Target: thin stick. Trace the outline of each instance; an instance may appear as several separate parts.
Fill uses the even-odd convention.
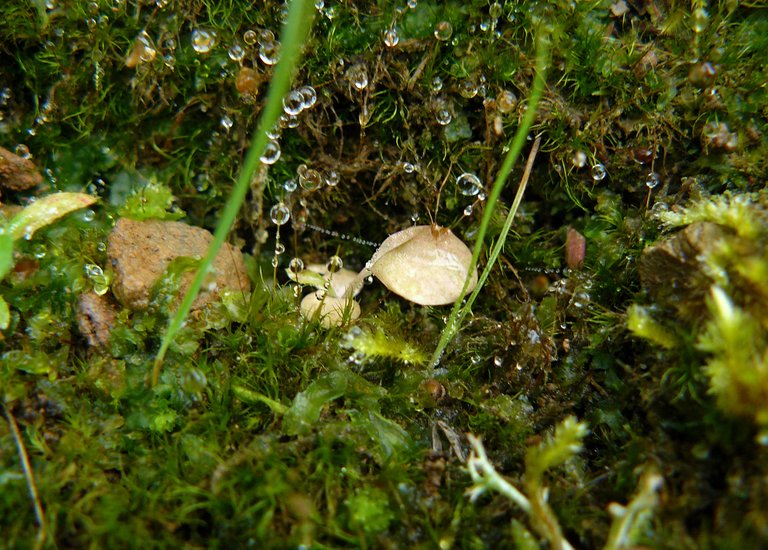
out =
[[[3,405],[3,411],[7,419],[17,446],[18,451],[31,499],[32,499],[36,517],[39,527],[37,538],[37,548],[41,548],[46,538],[46,525],[44,511],[39,496],[34,478],[33,472],[24,443],[15,419],[10,411]]]

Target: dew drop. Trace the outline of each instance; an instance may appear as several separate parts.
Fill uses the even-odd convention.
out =
[[[243,37],[243,41],[248,45],[252,45],[256,43],[258,39],[258,36],[256,32],[252,30],[248,30],[244,32]]]
[[[282,114],[279,119],[279,124],[281,128],[295,128],[299,126],[299,120],[297,116],[293,115]]]
[[[482,188],[482,185],[478,177],[473,173],[465,172],[458,176],[456,182],[456,186],[461,194],[467,196],[474,196],[478,195]]]
[[[297,273],[301,272],[304,268],[304,264],[301,258],[295,257],[290,260],[289,265],[290,272]]]
[[[459,85],[459,91],[460,95],[465,98],[470,99],[474,97],[478,94],[478,86],[471,80],[463,80]]]
[[[497,109],[502,113],[508,113],[513,110],[517,104],[517,99],[516,95],[512,92],[508,90],[502,90],[499,94],[496,100]]]
[[[411,9],[415,9],[417,7],[418,3],[418,1],[416,0],[407,0],[407,7]]]
[[[82,220],[86,222],[92,222],[95,218],[96,214],[95,213],[92,209],[87,209],[83,211],[82,216]]]
[[[98,277],[102,277],[104,275],[101,267],[95,264],[84,264],[84,271],[86,275],[89,279],[93,279]]]
[[[392,48],[396,46],[399,42],[399,36],[397,30],[393,27],[386,29],[383,33],[383,42],[388,48]]]
[[[331,273],[336,273],[343,268],[343,260],[338,256],[334,254],[329,260],[325,268]]]
[[[295,180],[293,179],[287,179],[283,184],[283,188],[286,192],[290,193],[295,191],[297,188],[297,184]]]
[[[472,214],[473,210],[473,205],[471,204],[467,206],[466,206],[463,212],[464,216],[469,216]]]
[[[285,251],[285,245],[282,243],[278,241],[279,242],[276,242],[274,251],[275,255],[282,255]]]
[[[317,170],[311,169],[306,169],[303,175],[299,174],[299,183],[303,189],[308,191],[312,191],[316,190],[322,186],[323,180],[321,174]]]
[[[281,150],[279,145],[277,141],[271,139],[267,144],[260,158],[260,161],[265,164],[270,165],[274,164],[280,158],[281,154]]]
[[[436,76],[432,79],[431,84],[431,90],[436,93],[437,92],[441,91],[443,87],[443,81],[441,77],[437,76]]]
[[[279,264],[279,258],[276,254],[272,259],[271,262],[272,267],[277,268]]]
[[[578,169],[582,168],[586,166],[587,160],[587,155],[582,151],[575,151],[572,156],[571,163],[573,167]]]
[[[270,66],[275,64],[279,59],[279,43],[274,40],[265,40],[260,42],[259,57],[263,63]]]
[[[367,87],[369,82],[367,73],[365,69],[362,65],[354,65],[348,70],[346,74],[347,78],[354,88],[358,90],[363,90]]]
[[[402,164],[404,172],[410,174],[414,172],[415,168],[413,164],[409,162],[406,162]]]
[[[220,120],[221,127],[225,129],[224,130],[228,132],[233,126],[234,122],[232,118],[227,115],[224,115]]]
[[[437,40],[444,42],[449,40],[452,34],[453,30],[451,24],[447,21],[441,21],[436,24],[434,31],[434,35]]]
[[[646,176],[645,184],[649,189],[653,189],[660,183],[660,179],[659,175],[655,172],[649,172]]]
[[[228,53],[229,58],[233,61],[239,63],[244,59],[245,55],[245,50],[241,44],[235,43],[229,48]]]
[[[30,159],[32,156],[28,147],[24,144],[18,144],[15,148],[15,154],[20,157],[24,159]]]
[[[607,173],[603,164],[597,163],[591,167],[591,172],[593,180],[597,181],[601,181],[606,177]]]
[[[502,7],[500,3],[498,2],[494,2],[489,8],[489,13],[490,17],[494,19],[498,19],[502,14]]]
[[[47,249],[45,245],[41,244],[38,244],[34,246],[32,251],[33,255],[36,259],[41,259],[45,257],[47,253]]]
[[[340,177],[338,173],[334,170],[330,170],[326,175],[325,180],[327,186],[334,187],[340,182]]]
[[[444,126],[448,125],[452,120],[452,115],[449,109],[445,107],[439,107],[435,113],[435,117],[436,121],[439,125]]]
[[[284,112],[288,115],[298,115],[304,109],[305,103],[303,94],[297,90],[292,90],[282,100]]]
[[[192,33],[192,46],[195,51],[202,54],[210,52],[216,44],[215,32],[202,29],[195,29]]]
[[[314,106],[316,102],[317,98],[317,94],[315,90],[312,86],[304,86],[298,89],[298,91],[301,94],[303,102],[303,108],[308,109]]]
[[[270,218],[275,225],[280,226],[284,225],[289,221],[290,217],[290,211],[288,207],[281,201],[274,205],[270,210]]]

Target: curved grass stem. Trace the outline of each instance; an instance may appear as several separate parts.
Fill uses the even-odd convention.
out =
[[[487,278],[500,253],[523,195],[540,140],[538,137],[531,151],[525,173],[523,177],[501,233],[489,256],[486,266],[473,292],[464,305],[462,303],[470,282],[471,276],[478,262],[483,247],[483,243],[496,204],[506,181],[523,148],[536,113],[536,109],[544,88],[546,68],[549,56],[548,39],[547,35],[540,35],[537,42],[536,61],[536,74],[525,113],[495,180],[484,211],[473,252],[472,260],[462,292],[454,304],[447,322],[430,362],[433,367],[438,364],[445,349],[457,332],[462,321],[471,308],[472,304]]]
[[[313,9],[306,0],[291,0],[288,17],[281,35],[281,56],[271,81],[267,98],[257,129],[253,137],[251,146],[246,155],[236,183],[227,201],[214,234],[213,239],[180,306],[169,323],[155,359],[150,382],[152,386],[157,384],[165,355],[174,338],[183,325],[194,301],[197,296],[217,254],[224,242],[234,222],[247,193],[252,177],[259,165],[261,156],[268,142],[267,132],[275,125],[282,109],[282,99],[289,90],[294,68],[298,62],[303,44],[311,24]]]

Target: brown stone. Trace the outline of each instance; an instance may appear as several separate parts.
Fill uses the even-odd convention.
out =
[[[18,191],[28,189],[42,183],[43,178],[32,161],[21,157],[1,147],[0,148],[0,185],[6,188]]]
[[[108,347],[111,330],[115,323],[116,313],[113,305],[106,295],[99,295],[94,292],[87,292],[78,297],[76,317],[79,329],[91,347]]]
[[[203,257],[214,236],[209,231],[179,222],[151,220],[139,221],[122,218],[116,224],[108,240],[108,256],[114,275],[112,290],[115,296],[123,305],[135,309],[143,309],[148,306],[152,287],[164,273],[171,261],[178,257]],[[216,257],[212,267],[214,280],[204,285],[192,306],[193,311],[199,309],[219,297],[219,290],[227,288],[247,293],[251,290],[241,251],[226,242]],[[181,295],[187,291],[194,276],[194,270],[183,275]]]
[[[692,224],[663,240],[646,248],[643,252],[639,264],[639,274],[643,286],[658,303],[673,305],[683,317],[692,320],[703,318],[706,314],[706,298],[709,294],[712,281],[706,273],[703,256],[707,251],[712,250],[716,243],[726,235],[726,229],[714,223],[704,222]]]

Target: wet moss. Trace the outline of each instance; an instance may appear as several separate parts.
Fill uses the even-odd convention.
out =
[[[279,31],[284,6],[186,0],[147,2],[59,0],[47,3],[2,2],[0,16],[0,146],[29,152],[45,181],[32,190],[3,189],[4,206],[20,206],[56,191],[86,192],[101,199],[92,212],[72,214],[17,242],[0,293],[10,308],[0,344],[0,393],[5,416],[0,425],[0,527],[8,548],[104,546],[433,547],[538,547],[560,534],[578,548],[634,544],[664,548],[761,546],[768,538],[765,483],[766,199],[768,111],[765,85],[766,16],[761,6],[726,1],[703,7],[666,2],[386,2],[332,3],[319,8],[292,86],[313,85],[318,101],[279,129],[280,161],[257,172],[229,240],[245,252],[254,289],[244,303],[234,294],[189,319],[167,354],[158,385],[146,384],[184,272],[198,260],[179,260],[161,280],[146,311],[117,308],[108,346],[90,346],[78,326],[77,297],[100,286],[84,268],[94,264],[109,273],[104,243],[117,217],[180,219],[212,230],[239,174],[274,71],[245,32]],[[436,369],[427,364],[449,315],[446,307],[421,307],[398,298],[377,283],[363,287],[359,322],[329,329],[300,317],[295,286],[283,273],[290,257],[324,263],[335,253],[360,270],[385,237],[409,225],[436,222],[473,244],[486,201],[456,188],[457,176],[472,171],[488,193],[527,105],[535,67],[535,38],[549,28],[552,60],[531,136],[543,138],[522,206],[489,279]],[[469,502],[468,431],[480,437],[496,470],[531,499],[549,490],[548,509],[533,517],[501,494],[489,493]],[[555,427],[573,415],[589,428],[555,463],[546,472],[529,457],[559,445]],[[489,226],[487,244],[498,239],[523,167],[515,166]],[[568,267],[565,250],[569,226],[587,239],[583,263]],[[325,179],[337,172],[337,185],[302,186],[298,172],[302,163]],[[216,33],[216,44],[208,53],[194,50],[191,33],[200,27]],[[291,209],[291,220],[277,232],[268,212],[279,199]],[[618,538],[621,511],[638,510],[628,539]],[[18,442],[26,449],[38,497],[30,496]],[[349,71],[356,66],[366,71],[368,85],[357,90]],[[141,39],[146,58],[125,63]],[[232,60],[228,50],[237,43],[246,51],[241,61]],[[243,68],[255,71],[247,87],[236,81]],[[399,36],[392,48],[383,42],[389,28]],[[445,106],[452,120],[443,126],[436,115]],[[502,108],[502,93],[509,91],[517,100]]]

